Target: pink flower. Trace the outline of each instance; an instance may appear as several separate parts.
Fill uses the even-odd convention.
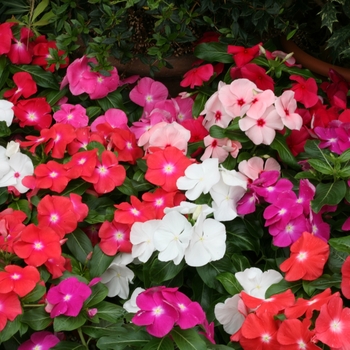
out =
[[[292,130],[297,129],[295,130],[300,130],[303,124],[303,120],[301,116],[295,112],[297,107],[297,103],[294,97],[294,92],[289,90],[283,92],[281,96],[276,99],[275,105],[277,113],[281,116],[282,121],[285,126]]]
[[[184,79],[180,82],[180,86],[185,87],[190,86],[191,90],[192,89],[196,86],[202,86],[204,81],[209,81],[212,76],[214,72],[214,69],[212,64],[205,64],[205,65],[194,68],[193,68],[184,74]]]
[[[8,22],[0,24],[0,55],[6,54],[10,51],[12,39],[13,39],[13,36],[11,28],[11,27],[16,24]]]
[[[76,128],[88,126],[89,119],[87,115],[86,114],[86,109],[82,106],[80,105],[62,104],[59,110],[53,114],[53,118],[54,118],[56,122],[64,124],[69,124]]]
[[[254,144],[258,145],[262,144],[269,145],[273,142],[276,132],[275,130],[283,130],[283,124],[281,118],[278,114],[273,106],[269,106],[263,115],[254,115],[246,116],[239,120],[239,126],[242,131],[251,139]]]
[[[150,112],[153,108],[156,102],[166,100],[168,96],[168,90],[165,85],[148,77],[143,77],[145,78],[140,79],[138,83],[130,92],[129,96],[131,100],[138,105],[144,107],[144,112]]]
[[[247,161],[245,160],[240,162],[238,166],[240,172],[252,180],[256,180],[259,176],[259,174],[263,171],[271,171],[275,170],[280,171],[281,169],[279,163],[273,158],[268,158],[264,165],[264,161],[262,158],[258,157],[252,157]]]
[[[47,302],[46,311],[50,313],[50,317],[54,318],[60,315],[70,316],[75,317],[79,314],[83,306],[84,301],[90,296],[92,292],[90,287],[84,283],[79,281],[76,277],[69,277],[50,289],[47,294]]]
[[[128,124],[128,119],[125,112],[119,109],[113,108],[111,108],[106,111],[104,115],[97,117],[91,124],[91,129],[92,133],[97,131],[97,126],[104,123],[107,123],[113,128],[128,129],[127,122]]]
[[[42,331],[34,333],[33,333],[30,338],[30,339],[23,343],[18,347],[18,350],[31,350],[36,349],[45,350],[49,350],[51,349],[60,342],[59,338],[50,332],[46,331]]]

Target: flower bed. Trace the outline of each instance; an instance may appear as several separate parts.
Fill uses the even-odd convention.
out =
[[[349,111],[347,107],[348,83],[331,71],[329,81],[320,82],[311,73],[296,66],[292,58],[277,51],[271,52],[259,45],[251,48],[205,43],[197,47],[198,66],[184,75],[182,95],[171,98],[163,84],[150,78],[131,77],[121,82],[116,68],[110,72],[95,72],[96,61],[85,56],[70,62],[55,49],[55,44],[24,30],[16,37],[16,24],[0,24],[1,107],[0,122],[0,240],[1,244],[0,299],[0,341],[7,349],[222,349],[346,349],[350,347],[349,271],[350,190]]]

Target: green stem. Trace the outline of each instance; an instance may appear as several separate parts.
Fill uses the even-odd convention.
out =
[[[82,331],[81,327],[80,326],[77,330],[82,344],[87,350],[88,348],[88,347],[83,334]]]
[[[24,304],[21,306],[26,307],[41,307],[45,304]]]

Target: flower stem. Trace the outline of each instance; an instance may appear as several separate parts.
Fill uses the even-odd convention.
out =
[[[82,344],[87,350],[88,348],[88,347],[83,334],[82,331],[81,327],[80,326],[77,330]]]

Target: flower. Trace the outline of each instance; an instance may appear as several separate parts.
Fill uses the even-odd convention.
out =
[[[83,306],[84,301],[90,296],[92,292],[90,287],[84,283],[79,281],[76,277],[71,277],[62,281],[57,285],[50,288],[46,298],[47,302],[46,311],[50,313],[50,317],[54,318],[60,315],[63,315],[75,317],[79,314]]]
[[[30,338],[30,339],[20,345],[18,349],[21,350],[29,350],[37,348],[43,350],[49,350],[60,342],[59,338],[50,332],[46,331],[41,331],[39,332],[33,333]]]

